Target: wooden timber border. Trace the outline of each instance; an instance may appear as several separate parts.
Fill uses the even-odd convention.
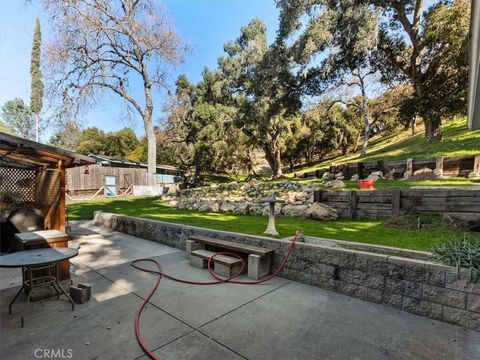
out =
[[[344,176],[348,181],[354,174],[358,174],[361,179],[365,178],[374,171],[381,171],[384,173],[391,172],[391,176],[396,179],[402,178],[405,172],[414,172],[421,169],[426,168],[433,170],[438,169],[444,177],[465,177],[472,172],[480,174],[480,154],[474,155],[442,157],[438,157],[434,159],[420,160],[412,159],[393,161],[385,161],[381,160],[375,161],[350,163],[339,165],[333,165],[324,169],[320,169],[300,175],[306,178],[312,177],[321,178],[326,171],[333,173],[342,172]]]
[[[472,189],[467,190],[451,189],[411,189],[405,190],[394,189],[390,190],[362,191],[343,191],[319,190],[314,193],[314,201],[325,204],[337,210],[340,217],[353,219],[360,218],[371,218],[375,219],[393,216],[403,212],[461,213],[464,215],[470,215],[474,216],[480,214],[480,190]]]

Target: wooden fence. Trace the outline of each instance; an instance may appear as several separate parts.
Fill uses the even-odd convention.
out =
[[[393,190],[359,191],[337,191],[319,190],[314,193],[314,201],[323,203],[337,210],[340,217],[347,218],[372,218],[374,219],[388,217],[404,212],[425,212],[448,213],[480,214],[480,190],[454,190],[434,189],[422,190],[418,189],[400,190]]]
[[[432,170],[439,169],[445,177],[456,177],[467,176],[471,172],[480,173],[480,154],[475,155],[440,157],[434,159],[420,160],[411,159],[396,161],[377,161],[350,163],[339,165],[332,165],[326,169],[319,169],[312,172],[304,173],[302,177],[314,177],[321,178],[326,171],[335,172],[343,172],[345,179],[350,179],[354,174],[358,174],[360,178],[365,178],[374,171],[391,172],[392,178],[402,178],[404,173],[408,171],[414,172],[420,169],[427,168]]]
[[[72,194],[83,192],[94,192],[100,189],[104,184],[104,175],[116,175],[117,189],[125,190],[131,185],[146,185],[146,176],[147,170],[142,168],[123,168],[94,165],[92,166],[88,166],[88,174],[85,174],[85,166],[70,168],[66,170],[66,178],[67,188]]]

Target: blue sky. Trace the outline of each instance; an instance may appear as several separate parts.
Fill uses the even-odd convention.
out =
[[[278,24],[278,13],[273,0],[165,0],[164,3],[174,24],[185,40],[189,42],[194,50],[186,57],[185,63],[177,69],[173,69],[170,78],[172,84],[178,74],[183,73],[193,82],[200,80],[203,67],[215,68],[217,59],[223,52],[223,44],[237,37],[241,27],[257,16],[267,24],[269,42],[273,41]],[[30,93],[30,80],[29,67],[34,19],[38,16],[41,21],[43,41],[48,41],[51,34],[48,19],[41,6],[41,0],[34,0],[28,3],[18,0],[0,0],[0,106],[7,101],[16,97],[23,98],[28,104]],[[98,101],[99,105],[90,110],[81,120],[82,126],[96,126],[105,131],[115,131],[127,126],[132,127],[138,135],[144,135],[143,126],[140,119],[128,120],[123,102],[114,94],[109,94]],[[157,93],[156,100],[155,122],[160,118],[165,95]],[[42,136],[42,141],[47,141],[55,130],[49,127]],[[425,0],[425,9],[432,4],[435,0]]]
[[[164,3],[172,20],[184,39],[191,44],[193,52],[187,56],[183,65],[172,71],[171,80],[173,81],[179,73],[185,73],[190,80],[195,82],[201,79],[201,73],[204,67],[215,68],[217,59],[222,54],[224,43],[237,37],[241,26],[246,25],[253,18],[258,17],[267,24],[269,41],[274,39],[278,21],[278,13],[273,0],[166,0]],[[34,19],[38,16],[41,21],[43,42],[48,41],[51,33],[47,18],[40,4],[41,0],[35,0],[27,4],[22,1],[0,0],[0,105],[15,97],[23,98],[28,104],[30,93],[30,57]],[[115,131],[127,126],[133,127],[139,136],[144,134],[141,121],[138,117],[133,123],[125,118],[125,108],[120,100],[113,95],[107,95],[100,101],[101,105],[95,107],[85,115],[82,126],[96,126],[105,131]],[[157,96],[156,119],[161,115],[161,102],[166,96]],[[55,129],[48,128],[42,137],[42,141],[47,141]]]

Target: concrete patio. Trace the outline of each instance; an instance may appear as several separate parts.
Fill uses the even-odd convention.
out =
[[[393,309],[351,298],[321,289],[280,278],[276,278],[262,285],[242,285],[224,284],[213,286],[194,286],[177,283],[164,279],[142,316],[142,333],[146,342],[160,359],[397,359],[480,359],[480,333]],[[8,315],[8,302],[18,289],[20,279],[20,270],[1,269],[0,287],[1,345],[0,358],[5,359],[35,359],[35,349],[63,349],[66,355],[69,348],[74,359],[146,359],[135,339],[133,322],[135,311],[153,284],[155,276],[134,269],[129,264],[133,259],[150,257],[160,260],[165,271],[175,276],[202,281],[210,281],[207,271],[190,266],[183,251],[150,241],[96,227],[88,222],[77,222],[72,229],[77,238],[71,246],[81,245],[80,255],[72,260],[74,283],[91,283],[93,294],[91,300],[72,311],[66,302],[49,299],[33,303],[27,311],[25,329],[20,328],[19,316],[23,303],[14,304],[13,315]]]

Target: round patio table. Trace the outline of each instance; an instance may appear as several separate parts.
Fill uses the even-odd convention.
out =
[[[12,305],[23,290],[27,295],[27,300],[22,313],[21,320],[21,326],[24,327],[24,315],[31,298],[32,293],[34,288],[49,286],[53,287],[57,294],[57,299],[59,299],[60,291],[64,294],[72,305],[72,312],[74,309],[74,302],[68,294],[59,283],[58,268],[57,264],[62,261],[72,258],[78,255],[78,249],[66,248],[42,248],[38,249],[17,252],[2,256],[0,256],[0,267],[7,268],[22,268],[22,286],[9,304],[9,313],[12,314]]]

